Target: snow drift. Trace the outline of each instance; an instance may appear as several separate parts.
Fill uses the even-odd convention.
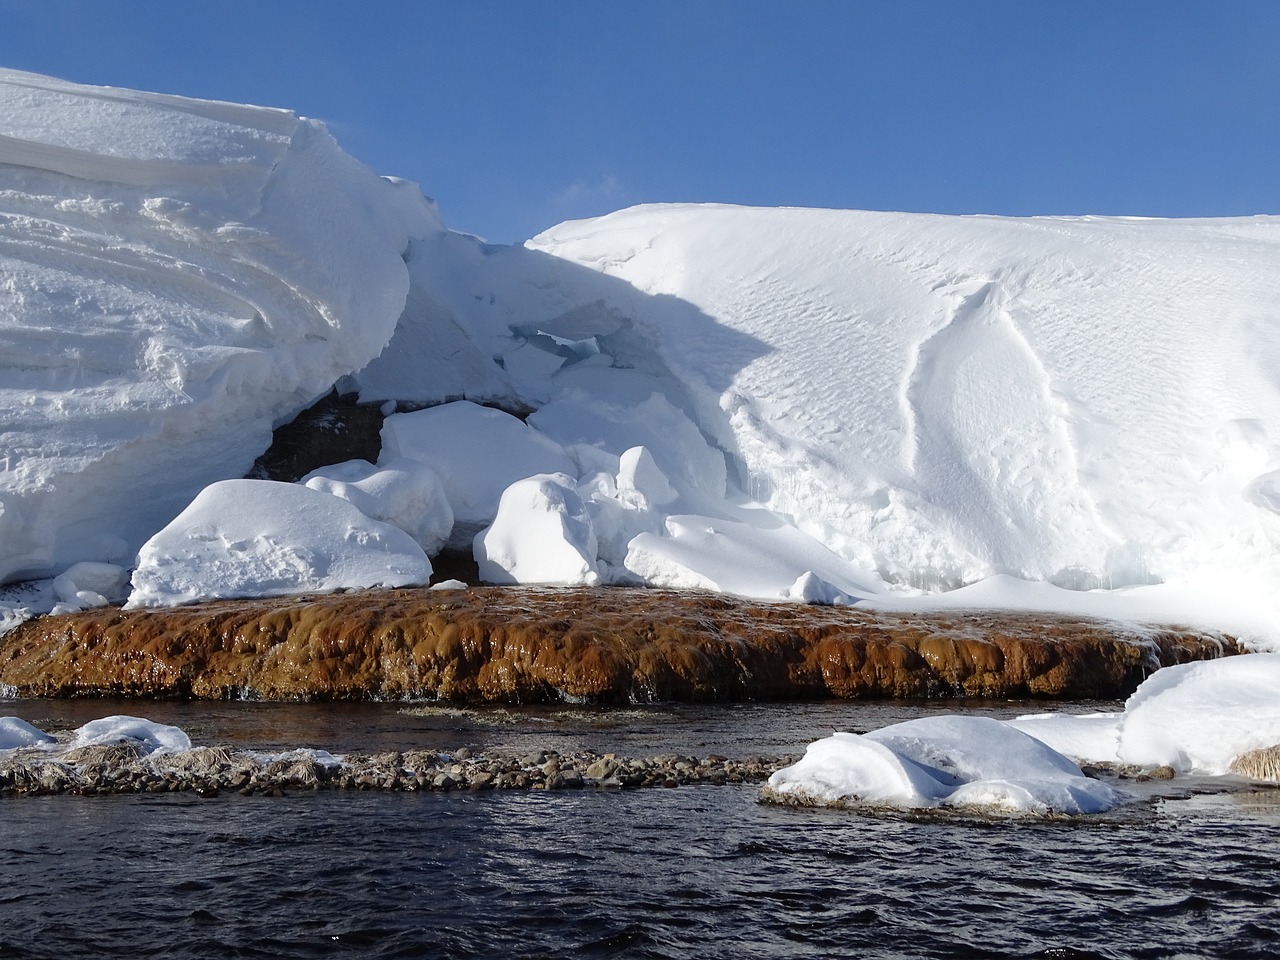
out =
[[[569,536],[588,579],[714,589],[768,598],[895,604],[922,592],[970,586],[955,602],[1009,603],[1164,620],[1190,619],[1275,640],[1280,589],[1280,218],[1168,221],[1086,217],[1021,219],[691,205],[652,205],[558,226],[519,247],[494,247],[446,228],[413,185],[378,178],[341,152],[321,125],[287,112],[88,87],[8,71],[0,80],[0,580],[58,573],[76,561],[132,563],[134,552],[209,483],[241,476],[268,442],[269,428],[333,386],[402,410],[385,421],[381,467],[407,456],[438,475],[449,510],[421,529],[395,505],[345,491],[434,547],[452,514],[451,546],[464,549],[496,519],[504,491],[536,474],[553,474],[591,532]],[[546,503],[512,496],[494,539],[528,548]],[[464,401],[496,403],[527,416],[527,423]]]

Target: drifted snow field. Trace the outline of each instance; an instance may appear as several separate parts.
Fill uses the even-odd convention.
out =
[[[278,110],[79,85],[0,70],[0,585],[0,631],[32,616],[123,601],[135,608],[228,597],[427,583],[439,549],[471,550],[485,579],[496,583],[649,584],[809,602],[1063,610],[1124,619],[1191,622],[1236,633],[1259,650],[1280,648],[1280,218],[1168,221],[1115,218],[998,218],[690,205],[648,205],[558,226],[520,246],[496,247],[447,228],[413,183],[378,177],[343,152],[321,124]],[[987,734],[962,722],[816,746],[787,783],[814,793],[812,769],[877,770],[888,796],[940,803],[960,795],[1034,807],[1093,809],[1111,799],[1080,792],[1068,767],[1013,729],[997,733],[1027,770],[963,761],[930,772],[935,743],[973,742]],[[379,461],[332,464],[291,485],[243,479],[281,425],[334,388],[385,410]],[[1149,692],[1150,705],[1126,718],[1021,726],[1047,743],[1109,742],[1180,768],[1211,767],[1227,754],[1188,743],[1162,747],[1138,731],[1165,694]],[[1207,701],[1255,717],[1231,698],[1247,678],[1208,664]]]

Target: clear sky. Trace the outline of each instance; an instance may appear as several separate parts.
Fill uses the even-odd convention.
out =
[[[325,120],[346,149],[377,171],[419,181],[451,226],[499,242],[516,242],[555,223],[645,201],[706,201],[961,213],[1204,216],[1280,213],[1280,0],[884,0],[874,3],[855,0],[513,0],[509,2],[408,0],[0,0],[0,64],[80,81],[284,107]]]

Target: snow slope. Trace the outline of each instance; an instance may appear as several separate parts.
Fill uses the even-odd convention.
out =
[[[390,337],[408,295],[404,191],[377,177],[341,151],[321,125],[284,111],[77,85],[16,71],[0,71],[0,493],[0,580],[54,573],[79,559],[131,562],[137,547],[211,481],[242,475],[270,441],[270,430],[378,353]]]
[[[746,464],[748,492],[816,529],[896,579],[951,586],[999,573],[1109,587],[1166,578],[1217,564],[1234,552],[1270,560],[1278,527],[1268,499],[1280,460],[1280,218],[1180,222],[1121,219],[1016,219],[705,206],[639,207],[593,221],[564,224],[531,241],[531,246],[617,276],[655,296],[680,298],[715,321],[693,331],[656,308],[641,315],[670,371],[726,414],[702,425]],[[759,343],[754,355],[733,351],[734,333]]]
[[[849,559],[893,582],[937,590],[1004,574],[1080,589],[1168,583],[1175,593],[1230,594],[1255,604],[1240,620],[1274,631],[1280,554],[1280,217],[1175,222],[1116,218],[1030,219],[678,205],[631,208],[599,219],[562,224],[527,245],[625,282],[648,296],[607,302],[596,314],[644,331],[658,364],[683,386],[698,425],[729,457],[746,491]],[[560,319],[547,317],[543,329],[554,334]]]

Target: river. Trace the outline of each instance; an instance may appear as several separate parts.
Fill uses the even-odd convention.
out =
[[[1099,818],[1041,820],[877,814],[761,806],[754,786],[466,793],[297,792],[281,797],[164,795],[16,797],[0,799],[0,957],[1106,957],[1274,957],[1280,947],[1280,792],[1206,781],[1130,784],[1141,800]],[[16,700],[0,702],[0,712],[67,728],[110,713],[128,712],[183,726],[197,743],[229,743],[251,749],[309,746],[330,750],[540,748],[743,755],[793,753],[834,729],[864,730],[942,709],[1008,716],[1045,707],[1026,703],[758,704],[605,710],[545,707],[465,710],[386,704],[255,704]],[[1073,712],[1117,706],[1068,704]]]

